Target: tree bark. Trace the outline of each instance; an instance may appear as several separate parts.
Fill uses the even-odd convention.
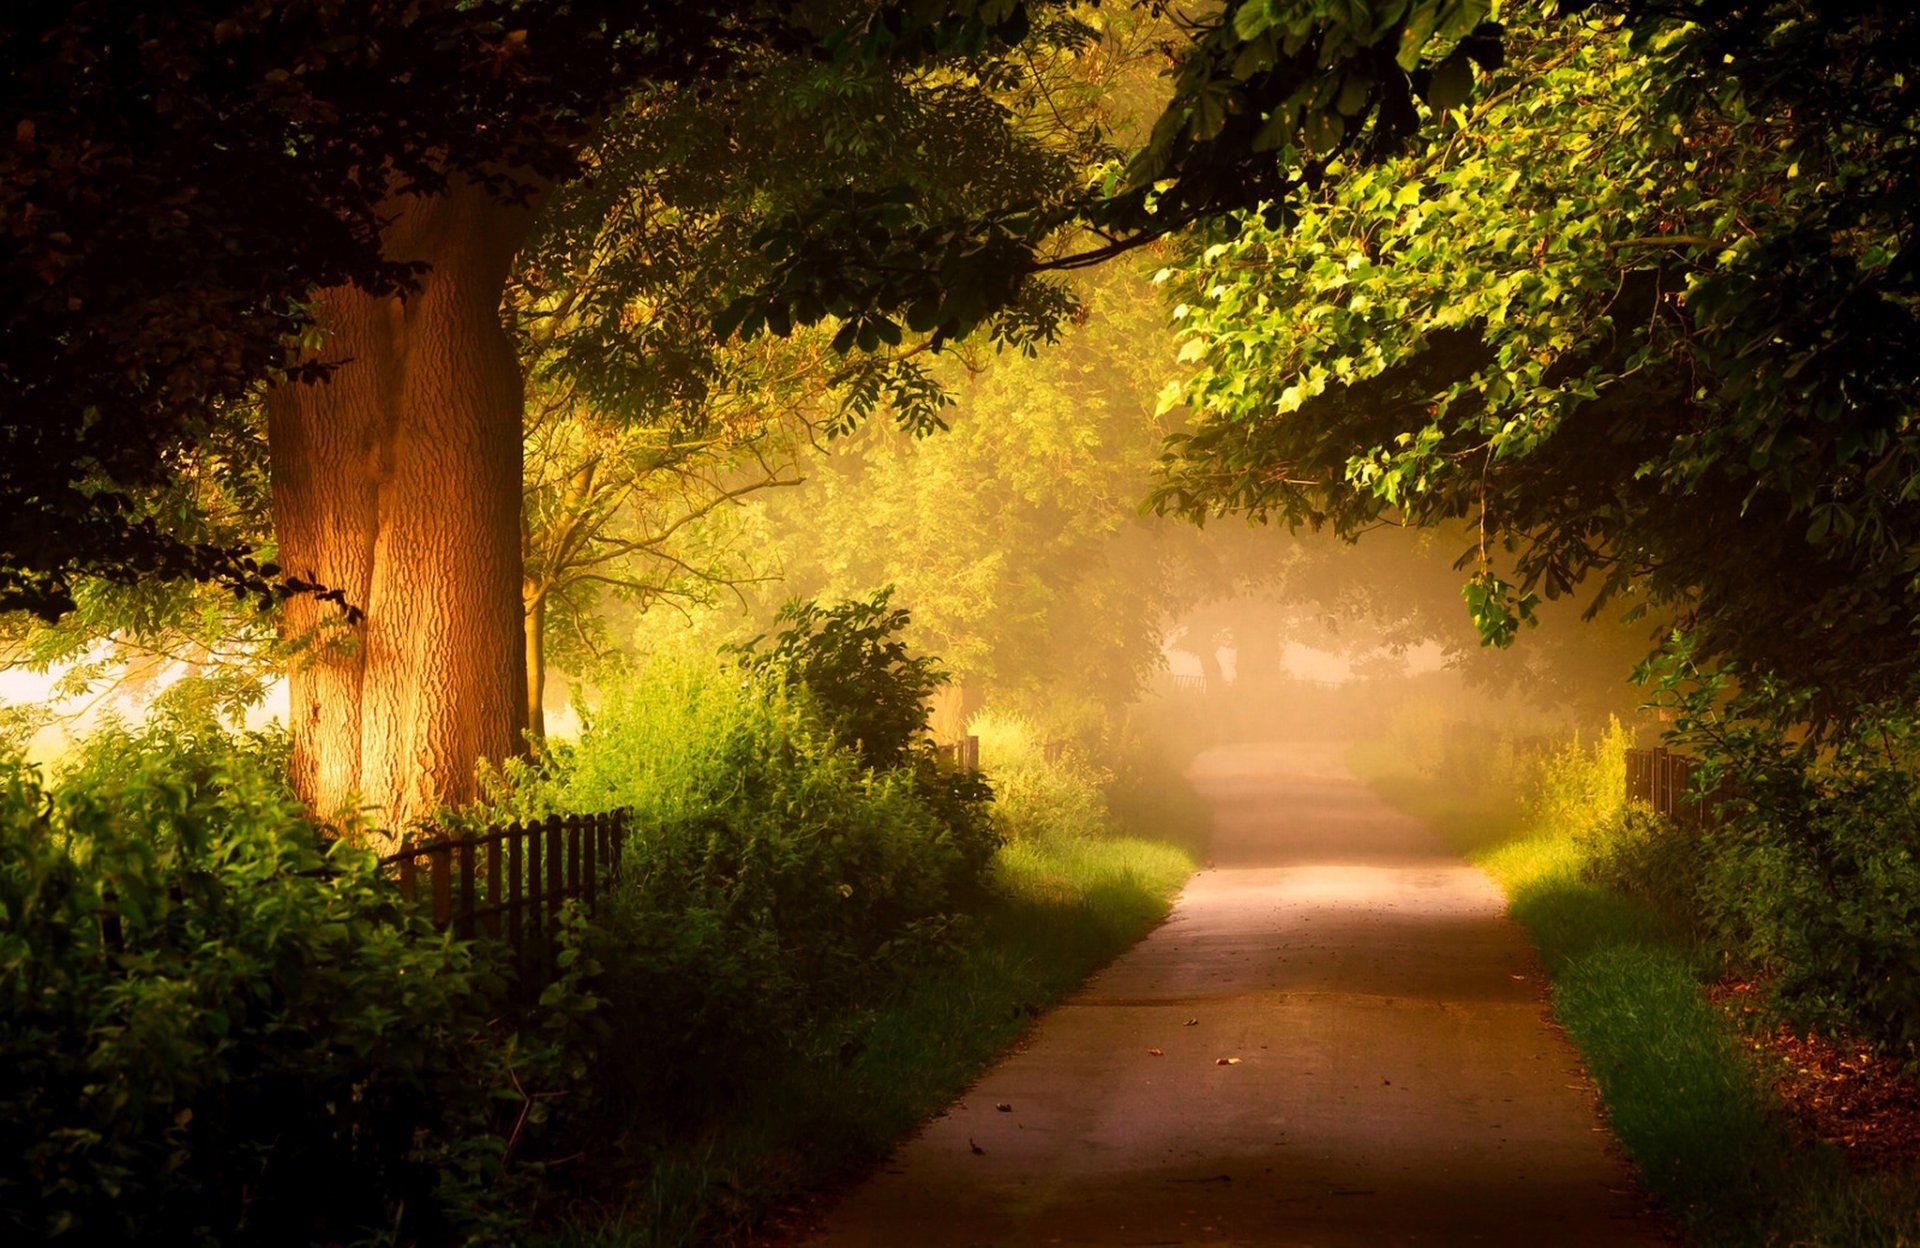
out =
[[[520,551],[523,394],[517,359],[499,315],[505,279],[530,222],[530,208],[503,205],[474,183],[457,181],[440,195],[393,200],[385,241],[389,258],[430,265],[415,290],[395,298],[344,286],[321,293],[322,360],[336,366],[324,383],[279,386],[267,397],[274,519],[281,567],[289,574],[339,591],[364,616],[349,625],[340,607],[305,595],[288,601],[284,625],[288,637],[306,644],[289,674],[294,786],[316,814],[332,820],[364,803],[371,826],[396,836],[440,806],[472,799],[476,763],[518,752],[528,719]]]

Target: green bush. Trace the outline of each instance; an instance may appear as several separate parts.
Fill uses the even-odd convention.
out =
[[[1685,827],[1642,806],[1616,806],[1608,820],[1579,838],[1582,878],[1643,901],[1655,912],[1667,933],[1678,939],[1699,939],[1705,928],[1702,897],[1710,853],[1701,830]]]
[[[1068,746],[1051,762],[1046,757],[1046,745],[1032,719],[1015,714],[983,710],[970,721],[969,730],[979,737],[983,763],[992,769],[995,794],[993,818],[1003,834],[1011,842],[1111,835],[1115,831],[1103,788],[1112,777],[1086,760],[1076,747]]]
[[[728,666],[710,656],[657,654],[614,685],[555,783],[549,800],[568,810],[631,808],[635,833],[623,866],[624,878],[599,922],[605,987],[623,1031],[621,1060],[628,1096],[663,1113],[692,1115],[732,1089],[774,1049],[811,1042],[813,1024],[828,1013],[888,991],[917,957],[943,949],[956,915],[980,897],[998,837],[986,813],[990,791],[980,778],[940,765],[922,731],[906,740],[846,737],[846,724],[859,721],[843,688],[828,703],[787,664]],[[891,646],[829,647],[842,655],[856,649],[894,667]],[[899,764],[876,769],[864,748],[877,741]],[[854,685],[871,693],[884,682],[867,672]],[[844,621],[870,640],[866,615]],[[844,622],[829,613],[828,632]]]
[[[1679,742],[1704,759],[1706,784],[1728,783],[1733,797],[1718,808],[1724,824],[1709,837],[1700,897],[1716,943],[1731,961],[1770,984],[1777,1002],[1800,1024],[1844,1029],[1886,1046],[1907,1061],[1920,1063],[1920,713],[1911,699],[1821,716],[1817,693],[1753,677],[1736,688],[1727,674],[1695,671],[1683,642],[1661,670],[1661,689],[1676,712]]]
[[[544,1041],[528,1045],[501,1023],[508,984],[481,951],[434,934],[404,910],[370,854],[321,837],[286,791],[278,746],[235,745],[209,724],[168,720],[137,735],[114,729],[97,738],[78,767],[51,790],[17,758],[0,761],[0,1069],[0,1221],[15,1243],[347,1243],[375,1233],[410,1240],[484,1235],[484,1187],[502,1176],[513,1087],[544,1088],[558,1077],[559,1052]]]
[[[1707,867],[1702,890],[1709,914],[1731,954],[1769,979],[1780,1002],[1802,1023],[1824,1027],[1844,1027],[1886,1044],[1910,1062],[1920,1058],[1920,833],[1915,817],[1920,781],[1904,767],[1857,759],[1802,771],[1776,758],[1764,796],[1742,803]]]
[[[1617,819],[1625,809],[1626,753],[1633,744],[1633,733],[1616,718],[1610,718],[1606,727],[1588,745],[1577,732],[1566,745],[1533,765],[1531,778],[1525,778],[1526,764],[1508,763],[1509,773],[1521,775],[1525,793],[1524,820],[1534,830],[1587,838]]]
[[[757,638],[739,649],[743,668],[773,683],[807,688],[823,723],[838,741],[857,751],[867,765],[881,769],[906,765],[917,746],[925,745],[930,714],[928,699],[947,678],[935,658],[911,655],[900,635],[910,622],[908,611],[888,606],[892,591],[891,586],[863,599],[850,600],[827,608],[800,598],[786,603],[776,620],[788,626],[777,633],[769,650],[759,651]]]

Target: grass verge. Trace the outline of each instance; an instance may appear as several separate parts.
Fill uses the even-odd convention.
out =
[[[1164,843],[1128,838],[1064,839],[1009,844],[997,856],[995,898],[976,918],[953,955],[862,1016],[843,1020],[844,1043],[831,1051],[799,1055],[753,1081],[733,1111],[693,1139],[656,1142],[639,1151],[648,1180],[617,1212],[575,1222],[542,1240],[548,1248],[687,1248],[740,1242],[795,1197],[885,1156],[895,1142],[958,1095],[1048,1007],[1159,923],[1195,864],[1186,852]]]
[[[1529,826],[1520,804],[1489,789],[1466,790],[1406,771],[1389,749],[1362,745],[1348,760],[1357,774],[1387,801],[1433,825],[1507,891],[1512,916],[1528,930],[1552,986],[1553,1010],[1594,1076],[1616,1135],[1639,1169],[1643,1183],[1699,1248],[1747,1248],[1761,1245],[1806,1248],[1895,1248],[1920,1242],[1920,1193],[1912,1175],[1855,1173],[1835,1149],[1799,1142],[1770,1093],[1768,1073],[1755,1067],[1731,1019],[1705,999],[1700,956],[1666,936],[1652,907],[1582,879],[1582,847],[1571,833]]]

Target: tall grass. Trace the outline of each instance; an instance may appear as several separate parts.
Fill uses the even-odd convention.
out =
[[[1554,1012],[1599,1085],[1606,1114],[1649,1191],[1671,1212],[1691,1243],[1707,1248],[1756,1248],[1767,1245],[1893,1248],[1920,1240],[1920,1200],[1912,1176],[1853,1174],[1836,1150],[1800,1144],[1769,1092],[1770,1076],[1744,1046],[1735,1024],[1703,995],[1703,981],[1714,968],[1651,902],[1595,883],[1588,868],[1623,803],[1626,732],[1616,723],[1590,743],[1572,742],[1540,764],[1499,764],[1491,776],[1463,786],[1445,771],[1420,772],[1397,762],[1405,756],[1373,746],[1354,751],[1353,768],[1385,798],[1433,824],[1507,891],[1511,913],[1528,930],[1552,985]]]

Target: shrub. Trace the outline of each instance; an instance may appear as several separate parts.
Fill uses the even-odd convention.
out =
[[[1644,901],[1654,910],[1667,931],[1682,939],[1703,937],[1706,922],[1702,911],[1702,891],[1707,873],[1709,848],[1700,830],[1684,827],[1644,807],[1618,805],[1609,819],[1580,838],[1582,878]]]
[[[1727,673],[1696,670],[1682,638],[1660,670],[1662,692],[1675,708],[1680,742],[1704,759],[1707,784],[1729,783],[1734,798],[1720,807],[1725,823],[1713,836],[1700,894],[1719,946],[1739,965],[1771,983],[1777,1000],[1797,1022],[1845,1029],[1889,1047],[1908,1062],[1920,1062],[1920,717],[1911,698],[1855,708],[1844,716],[1819,714],[1817,693],[1753,676],[1736,689]]]
[[[809,1042],[811,1025],[830,1011],[886,992],[917,956],[941,948],[956,913],[980,892],[998,838],[986,815],[986,784],[937,763],[927,741],[909,741],[898,766],[877,769],[842,736],[848,704],[823,712],[819,693],[790,679],[786,666],[728,667],[713,659],[669,652],[634,669],[609,694],[574,752],[553,799],[568,809],[632,808],[635,827],[621,885],[602,917],[606,990],[625,1029],[621,1055],[629,1094],[664,1112],[692,1112],[725,1093],[771,1049]],[[891,664],[887,645],[866,650]]]
[[[1535,765],[1525,801],[1525,820],[1535,830],[1589,838],[1619,818],[1625,807],[1626,753],[1633,743],[1633,734],[1615,718],[1610,718],[1607,727],[1588,746],[1577,733],[1568,744]]]
[[[1017,714],[983,711],[972,719],[968,728],[980,738],[982,757],[992,769],[995,793],[993,819],[1004,836],[1011,841],[1052,839],[1108,835],[1115,831],[1102,787],[1111,777],[1085,760],[1078,750],[1068,745],[1053,762],[1046,759],[1046,746],[1032,720]]]
[[[1868,757],[1844,745],[1830,761],[1775,757],[1765,780],[1739,808],[1708,868],[1703,886],[1707,910],[1728,950],[1743,963],[1771,979],[1779,1001],[1804,1024],[1845,1027],[1890,1046],[1909,1062],[1920,1057],[1920,833],[1915,814],[1920,785],[1907,762]]]
[[[760,652],[757,638],[738,649],[744,668],[772,682],[809,689],[820,718],[838,741],[857,751],[867,765],[880,769],[905,765],[916,746],[925,744],[930,716],[928,699],[947,677],[935,659],[911,655],[900,635],[910,622],[908,611],[888,606],[892,591],[890,586],[863,600],[850,600],[828,608],[799,598],[786,603],[776,620],[788,626],[777,633],[770,649]]]
[[[498,1024],[507,983],[481,951],[434,934],[403,910],[369,854],[323,837],[287,794],[276,742],[231,742],[209,723],[174,719],[135,735],[114,729],[96,739],[78,767],[51,790],[17,758],[0,761],[0,1067],[0,1220],[20,1242],[288,1243],[353,1241],[375,1232],[411,1239],[480,1234],[482,1186],[503,1172],[500,1092],[555,1076],[558,1055]]]

